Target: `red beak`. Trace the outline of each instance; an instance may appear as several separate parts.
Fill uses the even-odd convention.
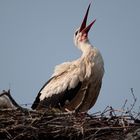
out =
[[[91,4],[90,3],[88,7],[84,18],[79,31],[83,33],[89,34],[88,33],[93,24],[95,23],[96,19],[93,21],[86,27],[87,17],[88,17],[89,9]]]

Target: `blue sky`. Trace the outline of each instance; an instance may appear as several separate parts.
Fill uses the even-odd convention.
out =
[[[41,87],[50,77],[55,66],[65,61],[70,61],[78,58],[81,54],[77,48],[73,45],[73,36],[74,32],[79,26],[82,20],[88,5],[92,1],[84,0],[73,0],[69,1],[61,0],[57,1],[51,0],[21,0],[23,1],[15,0],[1,0],[0,3],[0,92],[4,89],[11,89],[12,96],[16,99],[17,102],[21,104],[28,103],[32,103]],[[134,88],[134,93],[138,100],[137,103],[137,107],[139,106],[138,102],[140,101],[140,54],[140,15],[139,17],[140,9],[140,0],[131,1],[133,0],[93,0],[92,3],[89,14],[89,22],[96,18],[96,22],[94,26],[90,31],[89,35],[89,39],[92,44],[100,50],[104,59],[105,67],[105,76],[104,74],[102,89],[96,104],[92,110],[92,111],[103,110],[108,105],[119,109],[127,98],[129,106],[133,100],[130,89]]]

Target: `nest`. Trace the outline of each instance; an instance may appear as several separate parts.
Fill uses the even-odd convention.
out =
[[[107,107],[102,113],[100,112],[93,114],[90,115],[86,113],[71,113],[57,112],[53,109],[45,111],[34,111],[27,109],[20,108],[15,110],[11,109],[1,109],[0,112],[0,139],[3,140],[30,140],[59,139],[82,140],[92,140],[90,139],[109,140],[124,140],[127,134],[136,130],[140,127],[140,121],[139,119],[135,119],[131,116],[127,114],[125,115],[121,113],[121,115],[116,115],[116,110],[115,110],[111,107]]]
[[[133,101],[130,107],[126,109],[127,99],[121,109],[117,110],[112,107],[106,107],[104,111],[95,113],[90,115],[86,113],[62,112],[57,109],[52,108],[44,110],[35,111],[25,108],[24,108],[17,104],[10,94],[10,89],[8,92],[4,91],[0,96],[1,102],[0,107],[0,140],[42,140],[57,139],[62,140],[66,139],[71,140],[89,140],[93,139],[100,140],[136,140],[140,139],[140,111],[138,112],[133,111],[135,104],[137,100],[134,94],[132,88],[131,90],[133,97]]]

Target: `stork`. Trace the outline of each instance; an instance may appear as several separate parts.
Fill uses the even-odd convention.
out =
[[[0,109],[6,109],[4,108],[15,109],[20,108],[20,107],[12,97],[10,93],[10,90],[6,91],[4,89],[3,93],[0,94]]]
[[[56,108],[58,108],[64,111],[68,111],[87,112],[95,103],[99,94],[101,88],[103,75],[104,75],[104,64],[102,56],[99,50],[91,45],[91,44],[88,38],[88,33],[93,24],[94,24],[96,20],[93,20],[87,27],[86,24],[90,6],[92,4],[89,4],[85,16],[81,25],[78,29],[74,34],[74,42],[75,46],[81,50],[82,54],[80,58],[76,60],[69,62],[65,62],[61,64],[56,66],[53,74],[49,81],[41,88],[33,104],[32,105],[32,109]]]

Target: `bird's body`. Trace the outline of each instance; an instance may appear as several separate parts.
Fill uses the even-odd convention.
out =
[[[5,109],[7,108],[12,109],[16,109],[21,107],[15,102],[15,101],[12,97],[10,93],[10,91],[9,89],[7,93],[7,91],[2,91],[4,92],[0,94],[0,109]]]
[[[87,37],[87,34],[90,28],[93,24],[95,21],[92,22],[89,26],[85,27],[86,25],[85,23],[86,21],[90,5],[89,6],[86,15],[80,29],[75,33],[74,38],[74,42],[77,47],[82,51],[82,54],[80,58],[74,61],[70,62],[66,62],[59,65],[55,67],[54,74],[53,74],[51,79],[42,87],[38,94],[35,101],[32,106],[33,109],[37,109],[46,108],[50,107],[59,108],[65,111],[67,110],[71,111],[75,110],[76,111],[81,111],[79,112],[87,111],[94,105],[96,101],[101,87],[103,74],[104,74],[104,63],[101,54],[98,49],[92,46]]]

